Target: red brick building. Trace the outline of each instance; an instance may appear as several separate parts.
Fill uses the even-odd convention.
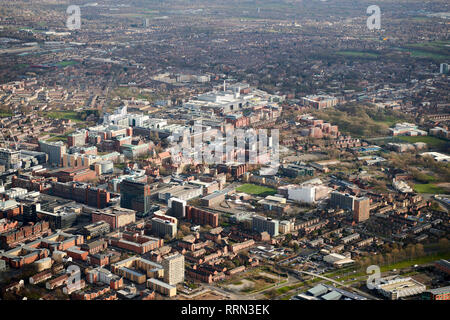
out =
[[[197,224],[204,225],[209,225],[213,227],[218,227],[219,225],[219,214],[215,213],[189,206],[186,206],[186,216],[187,220],[189,220]]]
[[[17,229],[11,230],[0,235],[0,245],[5,248],[11,248],[23,242],[33,240],[39,237],[44,235],[51,234],[51,230],[47,221],[42,221],[35,224],[31,224]]]
[[[95,171],[91,170],[88,168],[67,168],[69,169],[64,169],[57,172],[55,175],[58,179],[59,182],[72,182],[70,181],[79,182],[83,182],[95,179],[96,175]]]

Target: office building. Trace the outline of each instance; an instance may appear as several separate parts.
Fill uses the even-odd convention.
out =
[[[151,208],[150,193],[150,186],[143,182],[134,181],[130,179],[124,179],[120,184],[120,190],[121,196],[120,203],[121,207],[134,210],[140,214],[144,214],[149,212]]]
[[[109,192],[103,189],[92,187],[88,184],[76,182],[68,182],[64,183],[60,182],[57,182],[52,184],[51,194],[60,197],[73,200],[94,207],[101,209],[107,207],[111,200],[111,196]]]
[[[185,200],[181,200],[177,198],[171,198],[170,200],[169,198],[168,204],[171,209],[169,214],[174,217],[178,218],[184,218],[186,215],[186,202]]]
[[[48,155],[44,152],[40,152],[27,150],[20,150],[20,157],[23,158],[31,158],[35,159],[38,165],[44,164],[47,163],[48,159]]]
[[[333,107],[337,105],[339,101],[338,99],[332,96],[320,95],[308,95],[310,96],[303,97],[302,100],[302,104],[306,106],[310,106],[317,109],[321,109]]]
[[[136,221],[136,212],[133,210],[117,207],[109,207],[104,209],[99,209],[91,212],[92,214],[92,222],[104,221],[109,224],[112,230],[123,227]]]
[[[170,198],[175,198],[186,201],[200,196],[203,194],[203,186],[185,185],[181,185],[179,186],[174,186],[162,189],[158,193],[158,198],[163,201],[167,201],[168,202]]]
[[[17,151],[4,148],[0,148],[0,165],[4,165],[5,166],[5,170],[15,169],[19,169],[21,165],[20,155],[20,151]]]
[[[125,157],[130,159],[134,159],[140,156],[143,156],[148,154],[150,150],[150,144],[146,143],[142,143],[144,144],[135,145],[129,144],[124,144],[120,146],[121,151]]]
[[[68,140],[67,140],[69,147],[78,146],[83,146],[86,144],[88,136],[88,131],[86,130],[80,130],[82,131],[75,132],[68,135]]]
[[[48,156],[48,163],[55,166],[59,166],[62,165],[62,160],[63,154],[67,153],[66,152],[66,147],[64,143],[65,142],[59,141],[55,142],[43,141],[39,141],[40,151],[45,152]]]
[[[107,222],[103,221],[99,221],[82,227],[82,228],[80,233],[87,237],[92,238],[96,237],[101,236],[110,232],[111,227],[110,226]]]

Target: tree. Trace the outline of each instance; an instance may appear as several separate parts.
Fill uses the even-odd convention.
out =
[[[446,238],[441,238],[438,243],[439,243],[439,246],[440,250],[447,251],[448,251],[450,247],[449,244],[449,240]]]
[[[381,266],[385,264],[385,260],[383,256],[384,255],[378,254],[377,257],[377,262],[379,266]]]
[[[186,235],[190,233],[190,231],[189,227],[185,225],[181,225],[180,228],[181,231]]]
[[[385,256],[385,260],[387,264],[392,264],[394,260],[393,255],[391,253],[387,253]]]
[[[234,263],[232,261],[228,260],[224,262],[224,266],[229,270],[234,269],[236,267]]]
[[[399,250],[395,248],[396,249],[393,249],[391,253],[392,255],[393,261],[394,263],[398,261],[400,253],[400,250]]]
[[[424,246],[422,244],[418,243],[419,244],[416,244],[415,248],[416,252],[416,256],[419,257],[421,257],[425,255],[425,253]]]
[[[183,238],[184,236],[184,234],[180,229],[177,233],[176,238],[179,240]]]
[[[274,289],[270,290],[266,293],[266,297],[267,296],[269,300],[275,299],[277,296],[277,291]]]
[[[411,260],[416,257],[416,253],[415,246],[411,245],[408,245],[407,249],[406,250],[406,254],[408,258],[409,256],[409,260]]]

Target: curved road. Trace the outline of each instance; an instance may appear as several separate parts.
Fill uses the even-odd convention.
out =
[[[316,277],[332,282],[350,290],[352,290],[365,297],[371,300],[381,300],[371,295],[356,288],[346,285],[335,280],[331,278],[326,277],[321,275],[310,272],[304,271],[290,271],[296,273],[301,273]]]

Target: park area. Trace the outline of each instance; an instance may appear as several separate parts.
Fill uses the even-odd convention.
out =
[[[415,184],[414,187],[414,191],[418,193],[431,194],[450,194],[450,187],[446,187],[448,188],[442,187],[447,184],[436,184],[428,183],[426,184]]]
[[[265,196],[272,195],[276,194],[276,190],[272,188],[268,187],[251,184],[244,184],[242,185],[236,189],[237,192],[241,192],[253,195],[261,196]]]

